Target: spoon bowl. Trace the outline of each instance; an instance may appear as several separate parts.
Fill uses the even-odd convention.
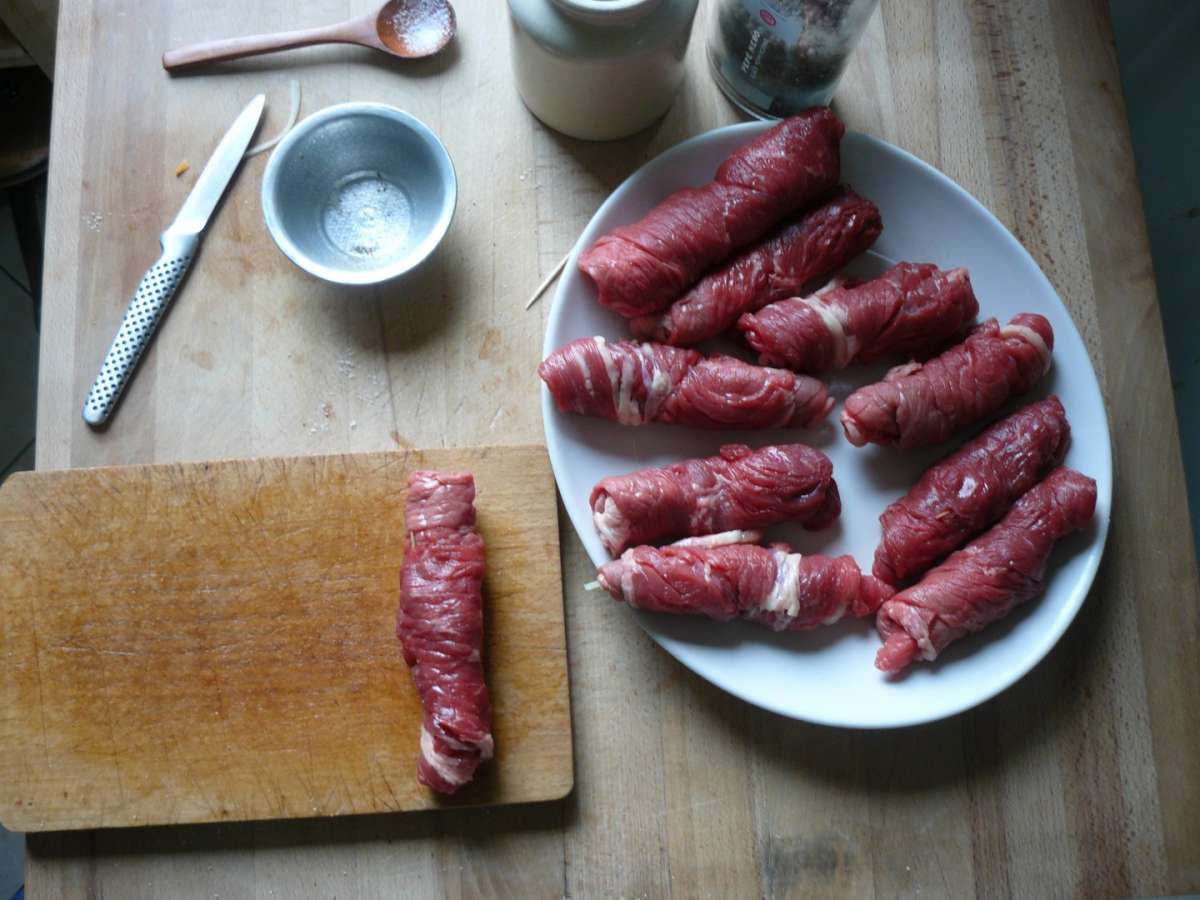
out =
[[[447,0],[387,0],[375,18],[376,33],[385,51],[400,57],[413,59],[434,55],[446,46],[456,32],[456,17],[452,7]]]
[[[414,59],[435,55],[453,38],[457,26],[455,14],[449,0],[387,0],[378,10],[331,26],[211,41],[168,51],[163,55],[162,66],[168,71],[302,47],[333,43],[354,44],[375,49],[397,58]]]

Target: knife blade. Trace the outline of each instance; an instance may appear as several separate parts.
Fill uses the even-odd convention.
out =
[[[259,93],[243,110],[218,144],[176,217],[160,237],[161,254],[143,277],[85,401],[81,417],[91,426],[103,425],[109,418],[190,265],[204,230],[227,187],[231,182],[257,128],[265,105],[265,95]]]

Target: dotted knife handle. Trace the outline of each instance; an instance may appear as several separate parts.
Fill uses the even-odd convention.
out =
[[[104,359],[98,375],[89,392],[82,411],[83,420],[93,426],[102,425],[107,421],[157,328],[160,321],[189,266],[198,243],[198,237],[193,235],[182,236],[164,235],[162,242],[163,252],[142,278],[115,338]]]

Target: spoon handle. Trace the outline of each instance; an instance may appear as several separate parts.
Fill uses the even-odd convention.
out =
[[[224,61],[290,49],[328,43],[360,43],[362,39],[354,21],[325,27],[232,38],[201,43],[167,51],[162,56],[162,66],[169,71],[214,62]]]

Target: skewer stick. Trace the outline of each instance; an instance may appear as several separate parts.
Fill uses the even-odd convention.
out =
[[[524,307],[527,311],[538,300],[550,285],[559,275],[562,271],[570,254],[566,254],[546,277],[536,290]]]

